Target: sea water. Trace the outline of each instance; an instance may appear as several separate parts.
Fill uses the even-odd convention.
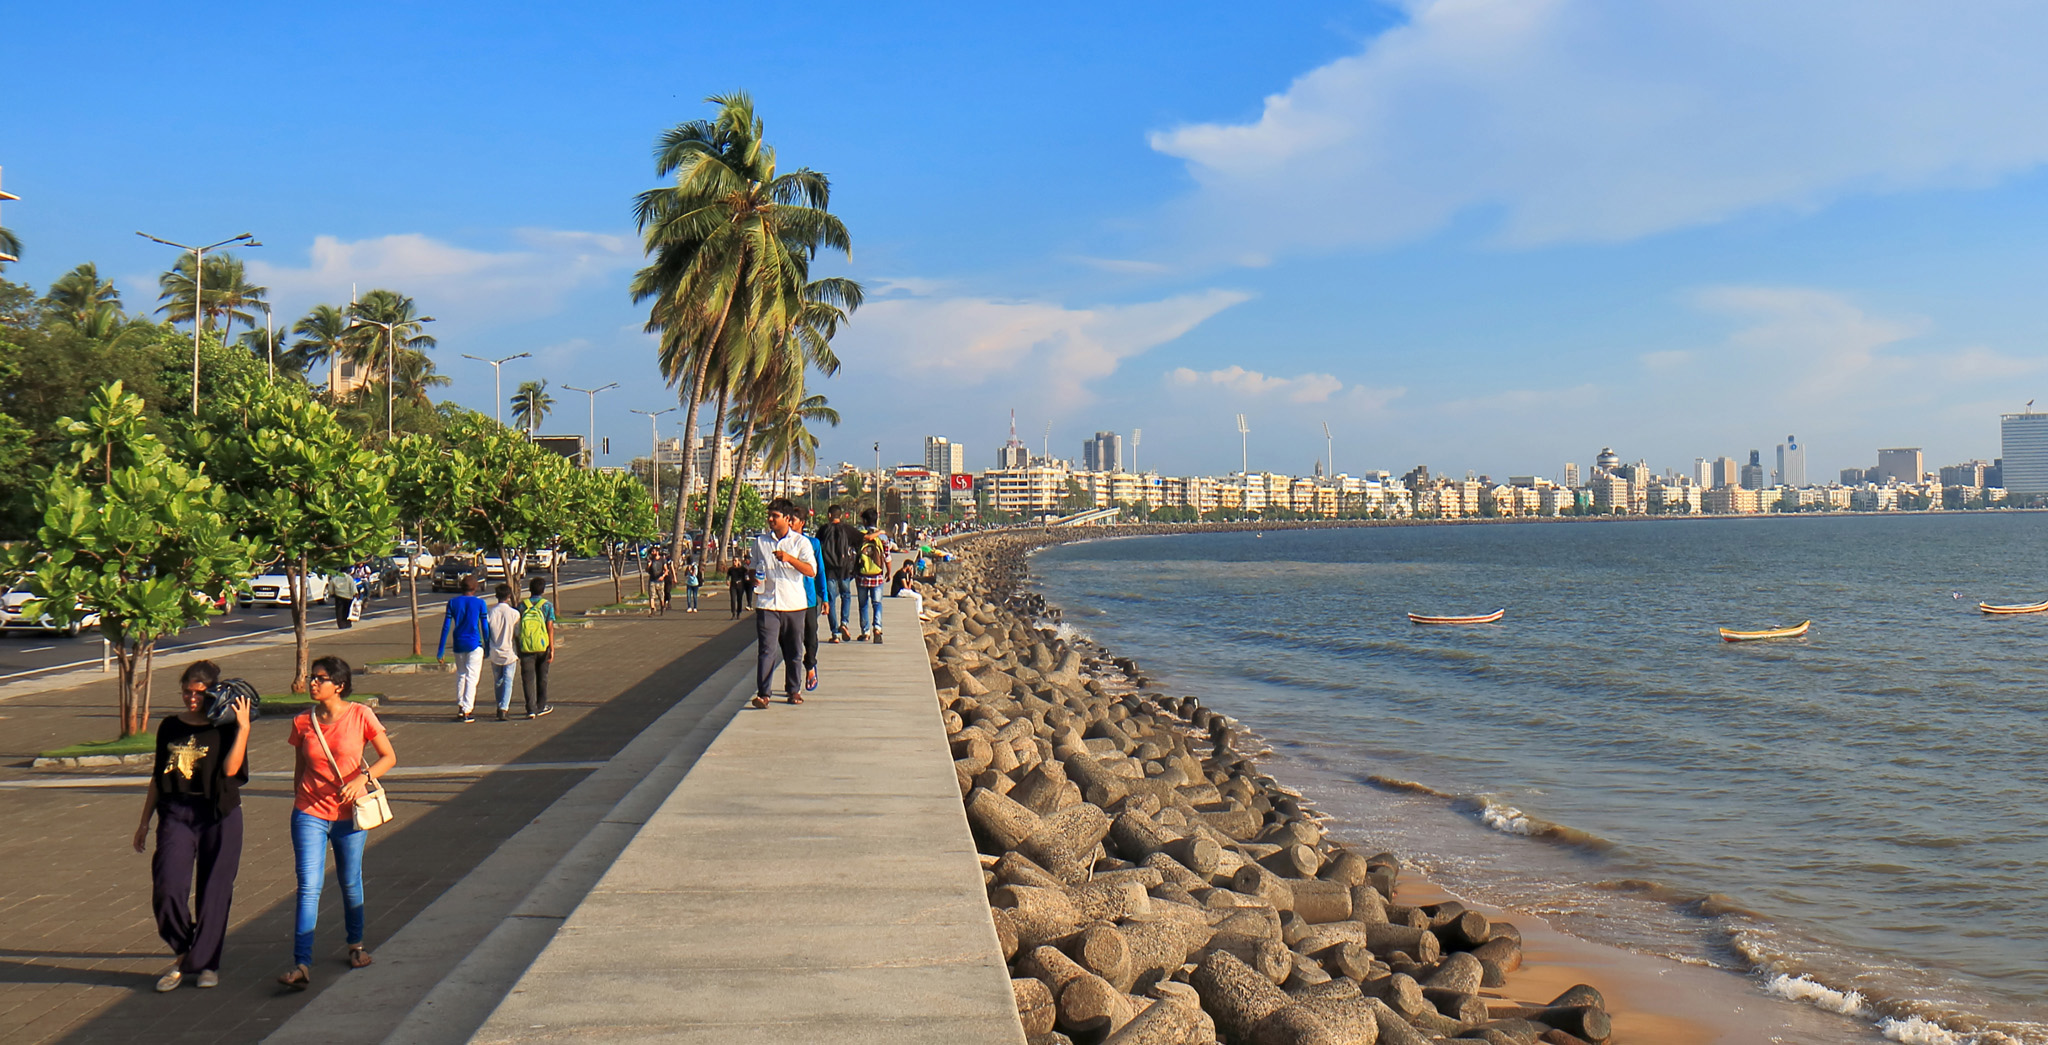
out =
[[[1055,546],[1034,557],[1034,579],[1073,626],[1258,731],[1292,781],[1330,813],[1470,898],[1537,914],[1583,938],[1749,974],[1756,989],[1854,1017],[1862,1035],[1928,1043],[2048,1039],[2048,616],[1986,617],[1975,605],[2048,599],[2048,513],[1960,514],[1434,525],[1130,538]],[[1813,620],[1805,639],[1727,644],[1716,631],[1788,625]],[[1417,627],[1405,614],[1475,614],[1506,609],[1498,625]]]

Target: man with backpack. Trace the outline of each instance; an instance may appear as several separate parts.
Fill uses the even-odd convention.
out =
[[[553,709],[548,694],[548,675],[554,652],[556,615],[553,605],[542,596],[547,584],[546,578],[536,577],[529,582],[530,597],[522,602],[516,637],[519,665],[518,675],[529,720],[551,713]]]
[[[859,595],[859,616],[861,628],[857,641],[872,641],[878,645],[882,643],[882,601],[883,589],[888,580],[891,545],[886,534],[878,525],[879,514],[872,508],[864,508],[861,513],[862,528],[856,563],[856,583]]]
[[[843,505],[833,504],[828,509],[828,521],[816,529],[816,534],[822,554],[829,642],[836,643],[853,640],[851,625],[854,606],[854,579],[856,572],[861,533],[845,520],[846,510]]]

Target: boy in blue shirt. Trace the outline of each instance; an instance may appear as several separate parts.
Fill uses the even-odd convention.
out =
[[[448,601],[436,661],[445,660],[452,638],[456,661],[456,693],[458,708],[455,720],[462,723],[474,722],[473,707],[485,649],[491,642],[488,604],[476,595],[478,584],[473,575],[463,581],[463,594]]]

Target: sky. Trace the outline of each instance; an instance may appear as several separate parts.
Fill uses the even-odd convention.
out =
[[[591,401],[559,386],[621,385],[596,397],[595,429],[617,464],[648,446],[646,411],[675,405],[626,284],[643,259],[630,201],[653,186],[652,143],[672,125],[711,115],[710,94],[751,91],[782,165],[825,171],[855,250],[820,267],[861,280],[870,296],[836,343],[844,369],[812,383],[844,417],[821,434],[823,462],[919,462],[926,434],[965,443],[971,469],[991,467],[1014,410],[1020,438],[1072,459],[1095,430],[1119,430],[1142,468],[1182,474],[1310,470],[1328,454],[1334,470],[1551,475],[1606,448],[1661,470],[1800,438],[1813,478],[1874,464],[1878,447],[1923,446],[1930,466],[1999,455],[1997,416],[2048,392],[2038,277],[2048,266],[2047,4],[2012,0],[1937,5],[1903,0],[1426,0],[1252,4],[1120,3],[787,5],[493,4],[213,5],[204,12],[114,1],[85,19],[50,4],[10,11],[0,162],[23,257],[4,277],[40,287],[85,260],[120,282],[129,307],[155,307],[155,277],[176,258],[135,231],[193,244],[252,231],[265,246],[241,252],[282,322],[378,286],[409,293],[430,316],[450,399],[491,412],[491,367],[461,357],[534,353],[505,366],[505,386],[544,377],[558,397],[547,431],[587,432]]]

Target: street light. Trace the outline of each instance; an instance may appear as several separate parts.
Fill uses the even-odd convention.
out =
[[[632,410],[628,412],[649,416],[651,437],[650,456],[650,479],[654,501],[658,506],[661,502],[660,497],[660,485],[658,454],[658,416],[681,409],[679,407],[671,407],[658,411]]]
[[[524,352],[494,360],[464,353],[463,358],[484,362],[494,366],[494,386],[495,416],[498,423],[502,426],[502,365],[514,359],[531,357],[531,352]]]
[[[206,251],[236,243],[251,247],[263,246],[248,232],[206,246],[192,246],[160,238],[137,230],[137,235],[157,243],[176,247],[193,255],[195,260],[193,276],[194,282],[194,349],[191,411],[196,416],[198,410],[201,331],[203,327],[203,256]]]
[[[269,379],[273,384],[275,377],[275,362],[274,339],[272,317],[272,305],[266,301],[259,301],[255,303],[266,312],[266,336],[265,341],[268,363]]]
[[[357,316],[351,322],[382,328],[387,333],[387,441],[393,437],[395,430],[395,327],[402,321],[382,322]],[[435,321],[434,317],[416,317],[405,322],[422,324]]]
[[[1241,437],[1241,474],[1248,477],[1248,428],[1245,414],[1239,413],[1236,417],[1236,427]]]
[[[594,457],[596,444],[594,422],[594,399],[596,394],[603,391],[619,387],[617,381],[600,387],[592,389],[578,388],[574,386],[561,386],[566,390],[581,392],[587,395],[590,408],[590,441],[586,448],[588,456],[587,461],[588,466],[594,470]]]

